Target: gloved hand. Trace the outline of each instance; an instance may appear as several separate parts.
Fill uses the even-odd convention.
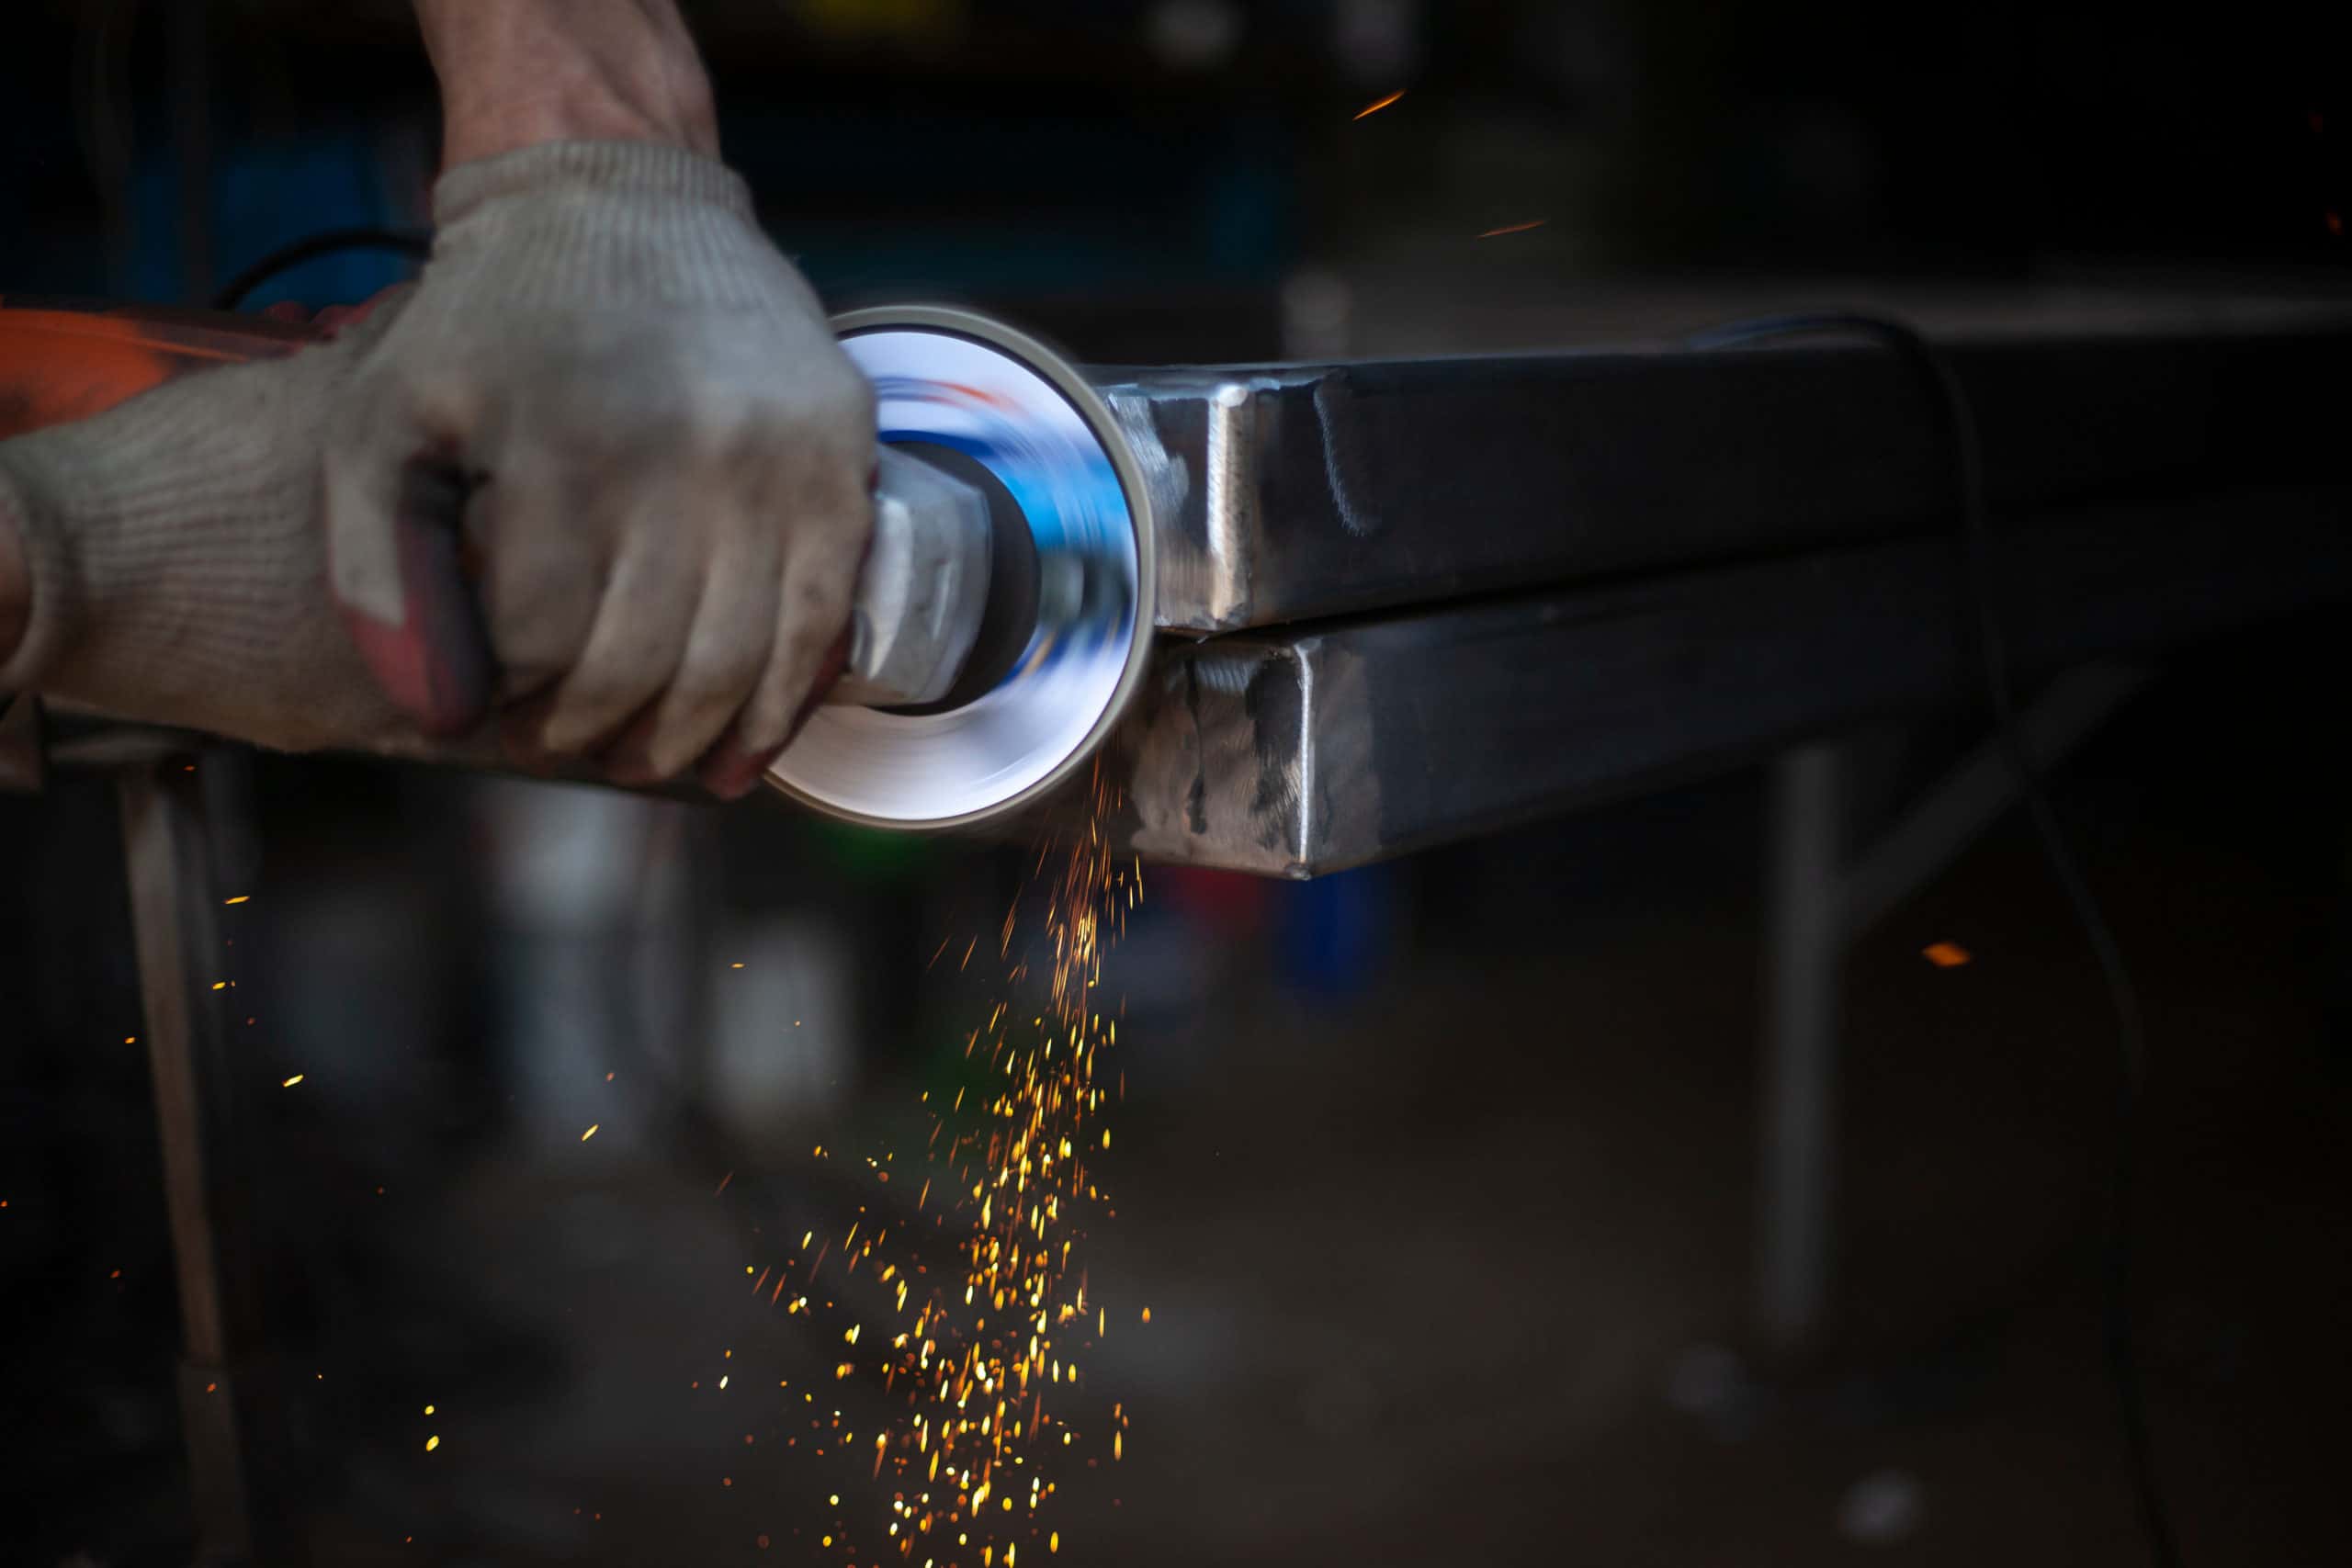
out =
[[[29,577],[29,625],[0,670],[0,691],[33,691],[133,719],[194,728],[287,749],[388,744],[413,732],[360,660],[328,592],[319,479],[330,405],[408,301],[405,288],[385,296],[366,319],[288,358],[187,375],[96,416],[0,443],[0,532],[16,535]]]
[[[431,732],[458,731],[478,719],[482,697],[467,671],[465,585],[433,536],[458,505],[505,733],[526,754],[595,755],[626,783],[671,776],[701,760],[704,780],[727,794],[747,789],[841,668],[854,584],[868,535],[876,446],[873,391],[836,344],[810,288],[754,225],[745,187],[721,164],[650,142],[542,144],[457,167],[435,188],[435,250],[416,294],[340,393],[324,458],[332,584],[364,655],[393,701]]]

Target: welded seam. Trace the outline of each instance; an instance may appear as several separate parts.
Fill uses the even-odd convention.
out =
[[[1249,591],[1244,512],[1251,504],[1250,424],[1250,389],[1236,382],[1217,386],[1207,400],[1204,525],[1208,559],[1207,608],[1211,624],[1222,627],[1241,624],[1247,617]]]
[[[1299,690],[1299,729],[1296,753],[1298,757],[1296,864],[1311,875],[1311,847],[1313,843],[1314,801],[1319,784],[1316,767],[1314,655],[1311,646],[1299,649],[1295,655]]]

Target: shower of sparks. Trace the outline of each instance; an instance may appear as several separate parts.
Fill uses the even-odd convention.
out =
[[[1371,104],[1351,118],[1355,120],[1361,120],[1395,104],[1404,96],[1405,93],[1400,90],[1379,99]]]
[[[1106,827],[1118,800],[1097,769],[1085,827],[1058,834],[1039,848],[1031,869],[1035,897],[1017,901],[992,936],[1003,979],[998,1002],[963,1042],[967,1080],[947,1110],[922,1097],[932,1119],[925,1177],[914,1208],[865,1214],[839,1240],[805,1233],[798,1253],[755,1273],[754,1295],[776,1274],[767,1303],[825,1324],[835,1349],[858,1348],[833,1367],[833,1382],[854,1379],[881,1393],[891,1412],[868,1450],[858,1469],[889,1515],[874,1517],[904,1560],[946,1568],[1016,1563],[1020,1536],[1035,1543],[1059,1470],[1081,1458],[1088,1468],[1123,1459],[1124,1405],[1098,1417],[1078,1412],[1082,1368],[1108,1325],[1105,1308],[1090,1301],[1081,1249],[1088,1215],[1113,1213],[1088,1158],[1110,1144],[1102,1120],[1121,1094],[1102,1054],[1116,1047],[1116,1013],[1100,996],[1103,958],[1141,895],[1140,863],[1113,852]],[[854,1519],[836,1517],[828,1540],[863,1551]],[[893,1152],[863,1159],[878,1184],[890,1182]],[[839,1438],[844,1417],[836,1410],[830,1427],[809,1427]],[[1025,981],[1037,999],[1015,1006]],[[941,1269],[933,1247],[942,1245],[952,1265]],[[787,1279],[806,1292],[786,1298]]]
[[[1524,232],[1544,226],[1546,220],[1535,220],[1497,228],[1482,232],[1478,237],[1482,239],[1504,236]]]

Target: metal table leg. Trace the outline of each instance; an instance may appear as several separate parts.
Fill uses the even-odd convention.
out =
[[[2017,799],[2016,779],[1998,748],[1989,740],[1951,770],[1867,848],[1849,844],[1854,753],[1850,742],[1816,742],[1786,752],[1771,765],[1768,817],[1762,1098],[1758,1181],[1757,1329],[1767,1348],[1784,1357],[1806,1349],[1823,1324],[1834,1263],[1837,1073],[1842,969],[1848,944],[1954,860]],[[2044,768],[2092,732],[2145,682],[2144,673],[2126,667],[2089,664],[2061,676],[2019,717],[2028,754]]]
[[[1844,938],[1839,899],[1850,767],[1840,745],[1820,742],[1793,750],[1773,763],[1770,781],[1765,995],[1765,1053],[1758,1210],[1760,1247],[1757,1312],[1767,1347],[1783,1354],[1799,1348],[1820,1319],[1830,1269],[1836,1067],[1839,980]]]
[[[184,1336],[179,1394],[202,1564],[297,1565],[304,1559],[283,1491],[288,1483],[280,1434],[287,1406],[262,1357],[261,1269],[254,1239],[254,1131],[240,1112],[241,1077],[229,1055],[231,992],[213,988],[223,974],[212,822],[197,773],[179,758],[126,769],[119,777],[123,840]]]

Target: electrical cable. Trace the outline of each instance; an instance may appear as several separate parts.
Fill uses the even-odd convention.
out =
[[[1927,382],[1941,405],[1956,472],[1980,668],[2001,751],[2033,824],[2044,858],[2096,956],[2115,1017],[2120,1062],[2104,1280],[2103,1334],[2117,1416],[2151,1560],[2159,1568],[2180,1568],[2181,1561],[2157,1477],[2138,1366],[2133,1353],[2130,1299],[2131,1235],[2137,1124],[2145,1083],[2147,1052],[2142,1010],[2120,948],[2050,802],[2041,774],[2027,749],[2015,708],[2007,646],[1998,609],[1994,543],[1985,498],[1981,444],[1973,409],[1947,357],[1917,330],[1892,318],[1843,310],[1795,313],[1730,323],[1692,336],[1692,347],[1715,348],[1800,335],[1860,335],[1886,346]]]
[[[236,310],[252,291],[282,272],[318,256],[353,249],[375,249],[393,251],[421,260],[430,255],[432,236],[425,233],[377,227],[361,227],[322,231],[274,250],[240,272],[218,291],[212,304],[219,310]]]

